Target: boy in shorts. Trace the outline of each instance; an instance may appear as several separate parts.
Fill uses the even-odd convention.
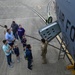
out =
[[[23,35],[22,39],[23,49],[25,52],[27,42],[27,38],[26,40],[25,35]]]
[[[20,62],[20,56],[19,49],[16,43],[13,49],[17,59],[17,62]]]

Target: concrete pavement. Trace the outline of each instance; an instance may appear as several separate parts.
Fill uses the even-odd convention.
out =
[[[12,68],[7,67],[6,58],[1,48],[0,51],[0,75],[71,75],[71,72],[66,69],[66,66],[70,63],[67,58],[63,59],[58,61],[58,55],[59,51],[56,49],[50,46],[48,46],[48,51],[47,56],[48,64],[44,65],[43,63],[42,65],[41,57],[40,42],[31,38],[27,37],[27,43],[30,43],[32,47],[33,59],[34,59],[33,62],[33,70],[31,71],[27,69],[27,62],[28,61],[24,60],[24,54],[22,46],[20,42],[21,41],[16,42],[18,45],[20,49],[20,52],[21,62],[19,63],[16,62],[16,58],[15,55],[12,55],[14,63],[14,67]],[[26,4],[31,7],[35,9],[46,18],[47,18],[47,5],[49,1],[50,1],[51,5],[51,15],[52,15],[55,22],[56,18],[54,9],[53,0],[26,0],[0,0],[0,24],[2,25],[6,25],[4,24],[8,25],[9,28],[10,26],[12,21],[15,20],[17,24],[22,24],[26,31],[26,35],[27,34],[31,36],[35,37],[39,39],[41,39],[41,38],[38,32],[39,28],[43,28],[41,27],[45,26],[45,24],[37,15],[37,14],[32,11],[25,6]],[[2,41],[4,37],[3,30],[3,28],[0,28],[0,48],[2,45]],[[60,46],[56,39],[55,39],[50,42],[50,43],[58,47]]]

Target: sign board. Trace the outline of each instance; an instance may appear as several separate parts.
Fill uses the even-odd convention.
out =
[[[46,40],[48,40],[48,42],[51,41],[55,36],[56,38],[56,34],[57,36],[61,31],[61,30],[57,22],[54,22],[44,27],[39,30],[39,34],[42,35],[40,36]]]

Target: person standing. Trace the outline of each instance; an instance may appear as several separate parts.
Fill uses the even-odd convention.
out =
[[[25,34],[25,29],[21,26],[23,25],[19,25],[18,32],[19,37],[22,43],[22,38]]]
[[[14,37],[17,39],[18,39],[18,27],[19,29],[18,23],[17,25],[15,21],[12,21],[11,27],[13,32]]]
[[[7,25],[4,25],[4,34],[6,34],[8,27]]]
[[[25,51],[27,42],[27,40],[23,34],[22,41],[23,47],[23,51]]]
[[[26,56],[28,63],[28,69],[32,70],[32,62],[33,58],[32,53],[31,46],[32,45],[28,44],[26,46]]]
[[[3,44],[2,48],[7,58],[7,60],[8,66],[12,68],[13,67],[11,63],[12,63],[11,52],[12,48],[10,47],[7,41],[8,40],[3,40]]]
[[[19,48],[17,44],[16,43],[13,49],[17,59],[17,62],[20,62],[20,55]]]
[[[7,40],[9,45],[12,47],[13,47],[15,39],[12,31],[10,30],[12,29],[7,29],[7,31],[5,35],[5,39]]]
[[[46,57],[47,51],[47,47],[48,43],[45,39],[41,39],[41,48],[42,54],[41,52],[42,60],[43,60],[42,64],[46,64],[47,62]]]

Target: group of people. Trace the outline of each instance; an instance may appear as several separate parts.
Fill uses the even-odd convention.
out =
[[[31,45],[29,44],[27,44],[27,40],[25,36],[25,29],[21,26],[23,25],[19,25],[14,22],[16,21],[12,21],[11,27],[9,29],[7,25],[4,26],[4,31],[5,39],[3,41],[3,47],[2,47],[5,54],[7,58],[7,60],[8,66],[12,68],[13,67],[12,54],[13,53],[15,53],[17,60],[17,62],[20,62],[20,55],[19,48],[17,44],[15,44],[15,41],[18,41],[20,39],[21,42],[23,46],[23,48],[25,55],[24,56],[25,58],[28,62],[28,69],[32,70],[32,64],[33,58],[32,54]],[[47,50],[47,46],[48,44],[47,40],[43,39],[41,39],[41,47],[42,53],[41,54],[43,62],[41,63],[46,64],[47,63],[46,56]]]
[[[12,68],[13,66],[12,62],[13,64],[12,57],[12,53],[15,53],[17,60],[17,62],[20,62],[20,55],[19,48],[17,44],[15,44],[15,41],[18,41],[20,38],[21,44],[22,42],[24,53],[25,51],[25,56],[27,57],[28,63],[28,69],[32,69],[32,64],[31,66],[32,60],[33,56],[32,58],[31,45],[29,44],[27,44],[27,39],[25,37],[25,30],[22,26],[15,23],[15,21],[12,21],[11,27],[9,29],[7,25],[4,26],[4,31],[5,39],[3,41],[3,47],[2,47],[5,54],[7,58],[7,60],[8,66]]]

